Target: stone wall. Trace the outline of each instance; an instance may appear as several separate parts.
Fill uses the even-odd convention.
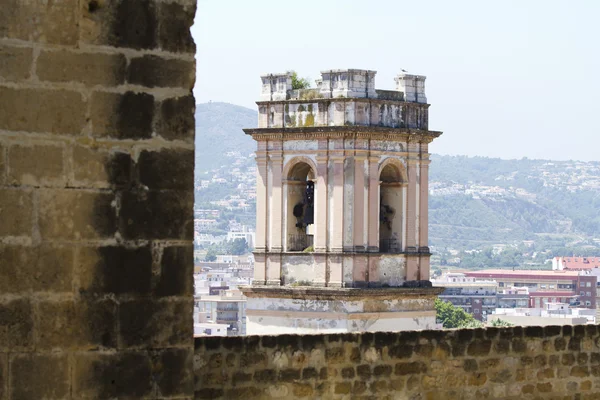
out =
[[[195,78],[194,46],[189,30],[195,14],[196,0],[4,0],[0,9],[0,399],[185,398],[192,394],[192,249],[194,134],[194,100],[191,93]]]
[[[237,337],[210,337],[195,339],[194,366],[196,399],[309,399],[313,398],[336,399],[590,399],[600,399],[600,338],[597,326],[563,326],[498,328],[390,333],[385,332],[354,334],[259,336]]]

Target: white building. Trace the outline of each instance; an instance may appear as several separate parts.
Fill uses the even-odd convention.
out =
[[[596,310],[584,308],[572,308],[566,303],[546,303],[544,308],[498,308],[492,315],[488,315],[487,322],[498,319],[505,321],[518,326],[537,326],[562,325],[595,324],[596,318]]]
[[[227,240],[229,241],[237,239],[244,239],[247,243],[249,248],[254,248],[255,238],[255,232],[250,228],[244,225],[239,228],[240,229],[230,230],[227,234]]]

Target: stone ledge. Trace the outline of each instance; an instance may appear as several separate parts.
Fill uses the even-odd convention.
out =
[[[375,126],[351,125],[353,126],[321,126],[299,127],[292,127],[288,128],[284,127],[262,128],[247,128],[242,130],[248,135],[273,134],[328,134],[340,138],[351,135],[358,134],[379,134],[396,135],[400,136],[405,135],[418,135],[431,138],[431,139],[439,137],[442,133],[441,131],[424,130],[409,128],[398,128]]]
[[[256,286],[240,286],[239,288],[247,298],[288,298],[308,300],[350,300],[371,299],[388,300],[403,298],[424,298],[437,296],[445,289],[441,287],[404,287],[382,288],[342,288],[320,287],[287,287],[258,285]]]
[[[392,253],[388,252],[374,252],[366,251],[362,252],[352,251],[342,251],[338,252],[330,251],[316,251],[312,252],[294,251],[255,251],[252,253],[256,255],[258,254],[266,256],[269,255],[301,256],[308,256],[312,255],[321,256],[367,256],[371,257],[386,256],[406,256],[410,257],[421,256],[430,256],[433,254],[428,251],[408,251]]]

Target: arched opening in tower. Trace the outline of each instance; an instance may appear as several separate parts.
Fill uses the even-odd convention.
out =
[[[286,212],[285,224],[286,228],[286,251],[300,251],[311,250],[314,240],[314,212],[315,186],[314,182],[315,178],[315,174],[310,165],[304,162],[299,162],[292,167],[287,177],[286,184],[285,208]]]
[[[398,168],[392,164],[387,164],[380,173],[380,202],[379,225],[379,246],[380,252],[389,253],[395,253],[400,252],[402,248],[403,190],[402,176]]]

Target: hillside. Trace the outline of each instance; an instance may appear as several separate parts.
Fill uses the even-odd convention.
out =
[[[510,160],[460,156],[442,156],[433,154],[430,172],[430,244],[439,250],[446,248],[459,250],[486,249],[497,244],[515,244],[533,240],[542,245],[541,249],[576,246],[580,253],[587,248],[592,254],[599,248],[593,239],[600,236],[600,162],[588,162],[535,160],[526,159]],[[203,172],[202,179],[227,176],[229,170],[252,165],[252,159],[246,157],[255,150],[255,143],[240,129],[256,126],[257,112],[246,108],[224,103],[198,104],[196,116],[197,171]],[[237,194],[234,186],[211,186],[198,192],[197,202],[216,200],[216,197]],[[237,181],[251,186],[254,178],[251,174]],[[225,153],[238,151],[242,156],[237,158]]]
[[[254,141],[242,131],[242,129],[255,127],[257,123],[257,112],[244,107],[226,103],[212,102],[211,103],[197,104],[195,116],[196,122],[196,172],[204,172],[228,163],[226,152],[237,151],[244,155],[254,152],[256,146]]]

